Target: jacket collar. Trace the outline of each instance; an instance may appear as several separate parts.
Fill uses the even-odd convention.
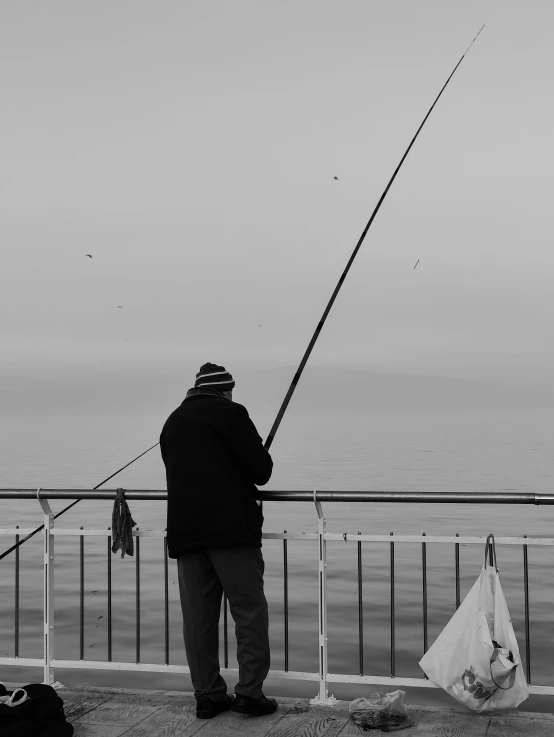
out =
[[[194,387],[188,390],[184,401],[195,398],[215,398],[224,399],[228,401],[232,401],[227,398],[221,391],[214,389],[206,387]]]

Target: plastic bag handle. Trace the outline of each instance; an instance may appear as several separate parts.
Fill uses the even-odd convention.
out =
[[[508,678],[508,681],[511,681],[510,685],[504,688],[496,682],[492,673],[492,659],[490,665],[490,672],[491,678],[494,684],[498,689],[503,690],[509,690],[514,686],[515,682],[515,671],[517,667],[517,663],[511,671]]]
[[[17,706],[22,703],[23,703],[27,700],[28,696],[27,692],[22,688],[19,687],[14,690],[5,705],[13,707]]]
[[[497,562],[495,546],[495,542],[493,534],[488,534],[485,549],[485,566],[487,563],[487,553],[489,557],[489,564],[494,567],[498,570],[497,566]]]

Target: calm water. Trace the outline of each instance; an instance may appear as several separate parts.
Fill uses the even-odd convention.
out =
[[[554,474],[554,412],[379,412],[368,415],[319,413],[306,416],[289,411],[271,448],[276,468],[268,489],[373,489],[447,491],[482,491],[519,490],[551,493]],[[1,487],[44,487],[91,488],[157,440],[165,417],[138,415],[131,417],[45,417],[5,418],[0,421]],[[552,536],[552,509],[531,506],[401,505],[323,504],[330,532],[476,534]],[[358,673],[357,546],[341,542],[328,543],[330,672]],[[289,542],[290,670],[317,670],[317,560],[314,542]],[[365,673],[390,675],[389,546],[365,543],[363,551],[364,641]],[[396,674],[417,677],[421,675],[417,662],[422,654],[421,554],[419,545],[396,545]],[[552,549],[529,549],[530,573],[532,682],[554,686],[552,620]],[[56,651],[59,658],[79,658],[79,584],[78,539],[56,539]],[[141,660],[164,662],[162,540],[141,540]],[[107,658],[106,582],[106,539],[86,538],[85,659]],[[41,657],[41,541],[34,539],[21,548],[21,657]],[[113,658],[134,661],[134,603],[135,561],[113,556]],[[453,545],[428,547],[429,644],[438,634],[455,609]],[[266,562],[266,591],[270,607],[273,668],[284,668],[282,542],[268,541],[263,545]],[[522,549],[500,545],[497,550],[501,579],[524,658]],[[265,503],[265,531],[316,531],[316,514],[312,503]],[[166,481],[158,447],[110,482],[107,487],[164,489]],[[0,564],[0,654],[13,655],[13,566],[8,558]],[[60,527],[107,527],[111,522],[111,503],[81,502],[57,522]],[[0,500],[0,527],[37,525],[42,522],[39,503]],[[175,565],[170,561],[170,593],[171,663],[185,663]],[[141,529],[164,529],[166,505],[152,502],[130,502],[133,517]],[[483,551],[472,546],[461,547],[462,598],[479,574]],[[272,417],[250,411],[262,435],[268,432]],[[145,685],[144,676],[125,674],[125,685]],[[150,687],[163,687],[164,677],[150,676]],[[232,629],[230,625],[230,666],[234,666]],[[96,682],[106,682],[110,675],[98,671]],[[56,513],[65,505],[53,502]]]

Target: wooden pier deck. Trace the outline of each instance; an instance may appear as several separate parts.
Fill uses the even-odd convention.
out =
[[[279,708],[275,713],[266,717],[251,718],[228,712],[209,720],[198,720],[195,715],[195,700],[191,693],[184,692],[103,688],[89,686],[80,688],[61,688],[58,692],[62,699],[68,720],[74,725],[76,737],[243,737],[353,737],[357,735],[382,734],[380,730],[365,732],[349,718],[348,701],[338,701],[333,707],[311,706],[308,699],[278,698]],[[477,715],[459,710],[406,704],[407,708],[416,725],[397,734],[437,737],[554,737],[554,714],[514,711],[505,715]]]

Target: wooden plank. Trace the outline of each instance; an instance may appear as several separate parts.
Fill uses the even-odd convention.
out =
[[[75,720],[80,719],[86,714],[90,712],[109,699],[109,695],[88,696],[85,694],[80,694],[68,693],[67,696],[64,690],[60,690],[58,694],[63,701],[63,707],[67,720],[71,722]]]
[[[111,726],[133,727],[162,707],[158,700],[154,699],[145,694],[144,697],[131,696],[127,697],[114,696],[108,699],[72,723],[85,723],[89,725],[99,724]]]
[[[164,703],[159,710],[125,733],[125,737],[191,737],[204,728],[208,720],[200,720],[196,718],[196,704],[194,699],[179,699],[173,698],[170,703]]]
[[[525,718],[515,716],[509,717],[491,716],[487,737],[552,737],[554,734],[554,719],[546,715],[540,714],[535,715],[527,714]]]
[[[271,715],[260,717],[250,717],[229,711],[225,712],[210,720],[203,720],[205,725],[198,733],[198,737],[265,737],[276,722],[282,718],[287,709],[279,706],[278,710]]]
[[[419,737],[425,735],[425,737],[490,737],[487,731],[490,719],[488,715],[484,715],[451,710],[429,709],[422,709],[412,708],[408,705],[408,710],[410,714],[418,712],[419,722],[414,733]],[[408,729],[398,734],[404,734],[408,737],[410,730]],[[509,737],[508,732],[501,737]]]
[[[344,709],[336,710],[331,707],[322,707],[302,705],[291,707],[285,715],[271,728],[265,737],[297,737],[301,735],[305,737],[337,737],[349,719],[349,715]]]
[[[109,726],[100,724],[96,725],[78,724],[74,724],[75,729],[73,737],[119,737],[124,734],[125,734],[128,728],[126,727]]]
[[[365,730],[349,718],[345,724],[340,732],[340,737],[357,737],[363,735],[367,736],[373,734],[380,735],[384,734],[379,730]],[[404,733],[407,734],[408,730]]]

